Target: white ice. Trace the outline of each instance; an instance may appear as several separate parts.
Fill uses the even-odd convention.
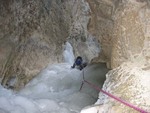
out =
[[[96,102],[98,95],[98,91],[95,90],[90,87],[86,84],[85,83],[81,91],[79,91],[81,84],[83,71],[82,71],[75,69],[71,69],[71,64],[69,63],[62,63],[60,64],[50,65],[45,69],[41,71],[37,77],[36,77],[25,86],[25,88],[18,92],[15,92],[11,90],[5,89],[1,86],[0,87],[0,113],[80,113],[81,109]],[[103,83],[105,78],[105,74],[107,70],[104,64],[96,64],[98,65],[93,65],[89,66],[84,69],[85,77],[87,80],[101,87]]]
[[[64,55],[64,61],[67,63],[73,64],[75,58],[73,53],[73,49],[70,43],[69,42],[65,42],[67,43],[64,45],[63,57]]]

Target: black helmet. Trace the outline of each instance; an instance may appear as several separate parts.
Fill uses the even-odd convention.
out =
[[[81,59],[82,61],[82,57],[80,56],[78,56],[77,59]]]

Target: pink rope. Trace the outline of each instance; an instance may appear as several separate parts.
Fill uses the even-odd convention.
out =
[[[85,80],[82,80],[85,82],[89,85],[93,87],[95,89],[102,92],[103,93],[116,100],[131,108],[135,109],[135,110],[140,112],[143,113],[148,113],[148,112],[131,104],[123,100],[122,100],[119,98],[101,89],[97,86],[96,85],[89,82]],[[82,84],[83,86],[83,83]]]

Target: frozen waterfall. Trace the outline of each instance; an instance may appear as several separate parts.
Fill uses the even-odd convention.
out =
[[[63,46],[66,46],[64,48],[63,57],[64,55],[64,60],[66,63],[73,64],[75,58],[73,53],[73,49],[70,43],[69,42],[65,42],[67,43]]]
[[[70,68],[74,59],[74,57],[73,53],[69,54],[72,50],[71,45],[67,44],[64,54],[67,63],[65,63],[54,65],[50,65],[39,73],[40,74],[36,77],[26,85],[24,89],[23,89],[19,92],[15,92],[11,90],[5,89],[1,86],[0,87],[0,113],[80,113],[81,109],[96,102],[99,93],[87,85],[85,84],[82,89],[82,91],[79,91],[82,80],[82,71],[80,71],[76,69],[72,69]],[[106,64],[98,64],[94,65],[88,66],[84,69],[85,73],[85,78],[95,84],[102,86],[103,83],[105,79],[105,75],[108,70],[107,69],[105,65]],[[68,60],[67,59],[71,58],[72,59]]]

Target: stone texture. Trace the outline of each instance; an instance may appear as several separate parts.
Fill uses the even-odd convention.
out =
[[[147,2],[140,2],[136,1],[132,0],[134,1],[128,1],[120,4],[116,10],[113,16],[114,23],[113,34],[112,46],[111,63],[111,67],[113,68],[117,67],[123,63],[124,62],[128,61],[139,62],[138,56],[139,57],[145,59],[146,57],[150,55],[149,52],[150,52],[148,43],[150,42],[150,35],[148,29],[150,29],[150,22],[149,17],[150,19],[150,15],[149,4],[148,6]],[[144,51],[147,51],[147,55],[145,57]],[[149,65],[149,63],[143,62],[145,64]],[[147,60],[148,62],[150,61],[148,60]]]
[[[93,62],[106,62],[108,67],[113,69],[113,68],[117,67],[126,61],[133,60],[138,56],[146,53],[143,51],[147,51],[147,56],[149,56],[149,46],[148,44],[150,39],[149,38],[149,8],[149,2],[145,0],[144,1],[128,0],[118,1],[120,0],[111,1],[113,0],[105,0],[107,1],[101,0],[97,0],[93,1],[87,0],[89,3],[91,7],[91,16],[90,21],[88,25],[88,29],[90,33],[91,33],[97,38],[98,38],[101,45],[102,50],[99,56],[99,57],[94,59]],[[104,7],[99,7],[102,6]]]
[[[88,62],[89,62],[100,53],[100,45],[97,39],[91,34],[87,31],[87,26],[89,22],[90,14],[91,11],[88,3],[84,0],[80,0],[75,2],[78,2],[78,5],[77,3],[75,7],[74,5],[73,13],[74,17],[73,20],[74,20],[72,24],[71,25],[69,34],[68,39],[68,40],[72,45],[74,49],[75,56],[82,56],[85,61]],[[75,12],[77,13],[74,13]]]
[[[87,29],[87,25],[89,20],[89,14],[90,10],[89,6],[87,2],[83,0],[43,0],[36,1],[34,0],[24,0],[16,1],[0,0],[0,29],[1,27],[0,36],[0,42],[5,44],[0,45],[1,49],[0,62],[1,62],[0,67],[0,76],[1,84],[6,87],[14,87],[14,89],[19,89],[22,87],[30,80],[35,76],[44,68],[49,64],[63,62],[63,46],[66,41],[69,41],[73,45],[74,49],[75,56],[81,55],[86,61],[90,61],[93,58],[98,55],[100,51],[99,48],[99,44],[95,37],[88,33]]]
[[[64,0],[38,0],[22,0],[18,1],[6,0],[1,0],[0,5],[0,78],[2,86],[14,87],[15,89],[19,89],[23,86],[49,64],[57,63],[63,61],[62,53],[63,49],[63,45],[65,41],[69,41],[73,45],[75,56],[81,55],[89,62],[106,62],[108,68],[112,69],[107,75],[107,79],[104,85],[103,89],[112,93],[117,96],[138,106],[146,110],[150,111],[149,89],[148,85],[150,81],[149,75],[150,65],[150,0]],[[97,103],[101,103],[99,110],[105,113],[125,113],[129,112],[134,113],[135,111],[111,99],[100,94],[100,99]]]
[[[90,6],[91,10],[91,17],[89,21],[88,27],[88,31],[94,36],[98,39],[101,46],[101,51],[99,57],[92,60],[94,61],[91,62],[105,62],[107,63],[107,67],[110,67],[111,54],[112,42],[113,37],[112,35],[113,27],[114,23],[112,19],[112,15],[114,7],[114,5],[112,1],[108,0],[87,0]]]
[[[15,79],[16,83],[12,86],[18,89],[23,86],[45,67],[50,63],[56,63],[62,61],[62,45],[66,39],[69,34],[69,27],[72,20],[72,16],[71,9],[73,2],[57,0],[55,1],[51,1],[47,0],[43,1],[25,0],[15,1],[1,0],[0,3],[0,40],[1,46],[0,44],[1,49],[0,58],[1,65],[0,66],[0,75],[2,85],[5,86],[9,85],[9,82]]]
[[[107,75],[107,78],[104,84],[103,89],[122,99],[148,111],[150,111],[150,101],[148,98],[150,95],[149,91],[150,89],[148,85],[150,80],[149,73],[150,75],[150,59],[149,61],[150,53],[150,23],[150,4],[148,0],[114,0],[116,1],[109,0],[103,1],[105,0],[98,0],[92,1],[88,0],[92,11],[91,15],[91,19],[88,28],[90,32],[99,39],[101,45],[102,51],[99,56],[92,61],[95,62],[106,62],[108,67],[112,69]],[[99,110],[105,113],[138,113],[138,112],[124,105],[123,105],[116,101],[100,93],[98,102],[95,104],[100,104]],[[99,8],[102,4],[103,7]],[[108,11],[110,7],[111,11]],[[94,108],[97,109],[97,107]]]
[[[150,76],[149,78],[150,70],[147,71],[147,70],[142,69],[142,66],[139,66],[131,62],[127,62],[125,63],[124,63],[120,66],[119,67],[112,70],[107,74],[107,79],[103,87],[104,90],[132,104],[133,105],[138,107],[141,108],[146,111],[150,111],[150,98],[149,100],[150,91],[149,93],[150,88],[148,85],[150,81]],[[137,111],[130,108],[131,107],[126,106],[115,100],[101,93],[100,93],[98,102],[96,103],[103,104],[107,107],[107,110],[104,112],[109,113],[138,113]],[[103,107],[100,109],[104,109]]]

